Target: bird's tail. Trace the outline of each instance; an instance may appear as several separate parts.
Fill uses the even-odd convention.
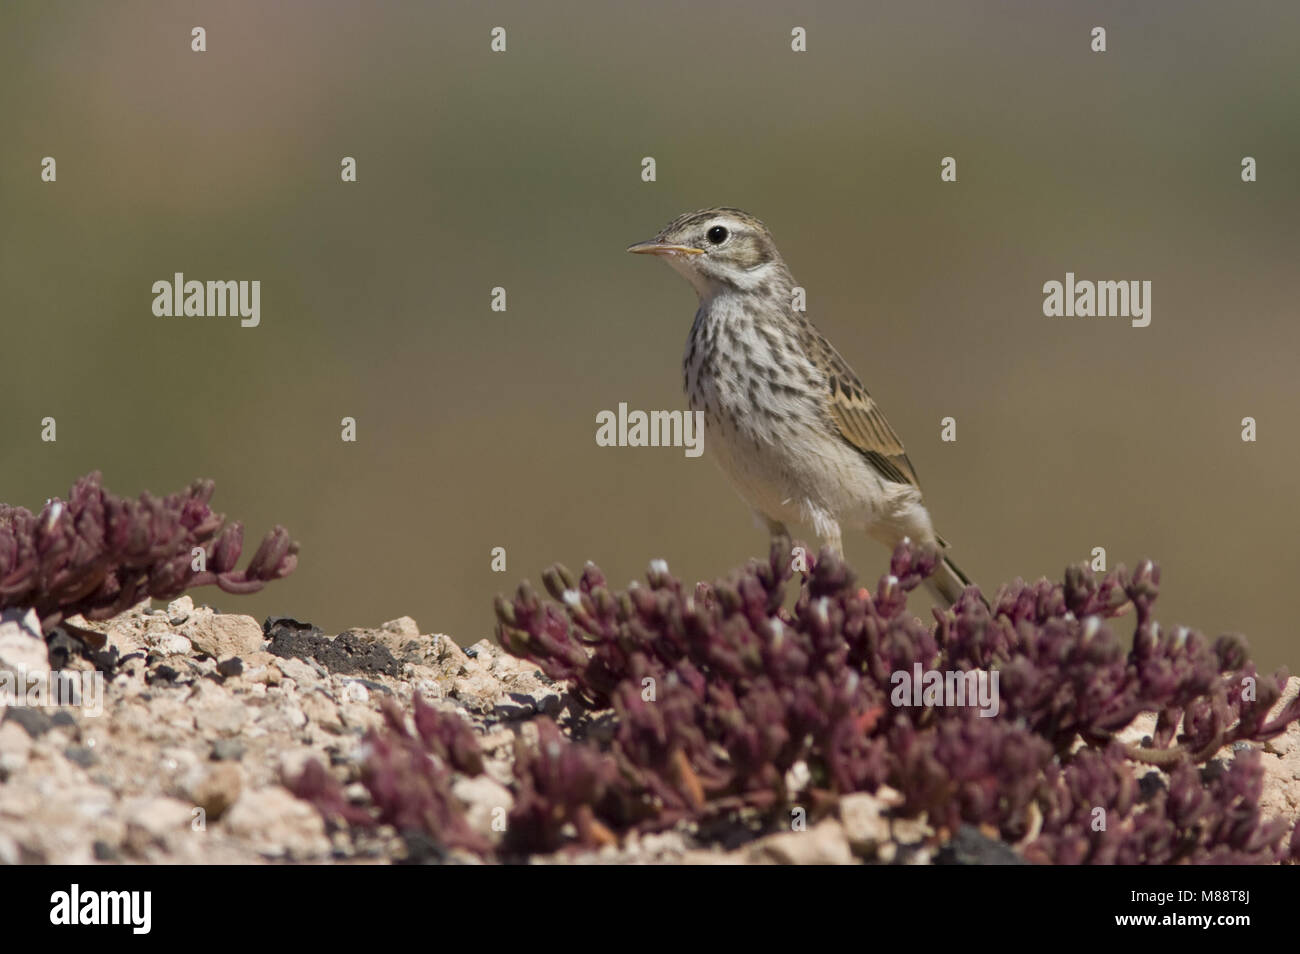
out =
[[[936,568],[935,573],[926,579],[926,585],[945,607],[951,607],[961,595],[966,587],[973,585],[971,579],[944,553],[941,564]]]

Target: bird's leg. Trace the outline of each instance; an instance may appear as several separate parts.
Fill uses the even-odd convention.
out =
[[[808,521],[825,547],[829,547],[833,553],[838,559],[843,560],[842,531],[838,520],[829,512],[823,508],[815,505],[810,501],[806,501],[804,506]]]
[[[842,534],[840,526],[836,523],[832,523],[823,534],[824,543],[831,548],[837,558],[843,560]]]
[[[785,525],[780,521],[769,518],[765,515],[760,514],[768,529],[773,543],[779,546],[784,556],[788,558],[791,552],[791,538]]]

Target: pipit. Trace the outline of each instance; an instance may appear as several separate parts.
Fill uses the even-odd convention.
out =
[[[789,546],[787,522],[807,525],[840,556],[844,529],[862,530],[891,548],[905,538],[943,550],[948,544],[934,532],[915,471],[902,443],[847,362],[794,305],[795,282],[764,224],[746,213],[729,207],[686,213],[668,224],[654,239],[630,246],[628,252],[658,255],[690,282],[700,298],[684,357],[684,387],[692,410],[704,412],[706,450],[715,458],[774,538]],[[941,566],[927,582],[934,593],[949,607],[971,581],[945,554]]]

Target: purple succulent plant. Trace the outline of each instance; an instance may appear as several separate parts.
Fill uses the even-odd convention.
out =
[[[1262,818],[1259,808],[1263,772],[1258,751],[1240,751],[1226,766],[1213,758],[1227,744],[1264,742],[1300,718],[1300,700],[1269,719],[1286,679],[1258,675],[1239,638],[1225,636],[1212,644],[1195,631],[1162,629],[1151,616],[1160,574],[1148,561],[1131,574],[1121,568],[1098,580],[1084,568],[1070,568],[1061,584],[1016,582],[1001,589],[990,606],[972,589],[930,626],[906,612],[907,595],[937,568],[937,554],[901,544],[873,593],[856,585],[848,567],[827,551],[804,576],[792,611],[784,608],[793,572],[783,551],[749,564],[724,582],[687,589],[656,560],[644,584],[616,593],[593,564],[576,577],[559,565],[542,576],[553,603],[522,583],[514,599],[496,601],[501,646],[563,683],[579,707],[611,715],[612,732],[603,743],[568,738],[548,717],[537,718],[537,743],[515,745],[515,799],[502,848],[511,856],[566,847],[599,847],[630,831],[757,818],[775,826],[795,803],[825,813],[845,794],[889,786],[901,793],[898,817],[926,814],[941,836],[971,824],[997,836],[1037,863],[1263,863],[1300,858],[1300,825]],[[417,701],[413,737],[394,708],[385,709],[387,732],[370,734],[363,778],[373,803],[368,819],[416,826],[444,843],[479,849],[448,789],[451,772],[481,772],[482,761],[466,723]],[[918,668],[961,674],[997,673],[998,712],[958,704],[896,705],[892,677]],[[356,823],[337,786],[320,768],[295,784],[331,820]],[[1125,744],[1116,737],[1140,712],[1157,714],[1156,731],[1145,745]],[[1135,609],[1135,634],[1122,641],[1111,622]]]
[[[1286,679],[1258,675],[1239,638],[1224,637],[1211,644],[1198,633],[1160,628],[1151,615],[1160,573],[1147,561],[1131,574],[1120,568],[1099,581],[1083,567],[1068,569],[1064,583],[1011,583],[988,605],[972,590],[930,627],[906,612],[907,594],[936,569],[937,555],[902,543],[873,594],[856,586],[849,568],[826,551],[805,579],[792,613],[781,608],[792,572],[784,551],[752,563],[725,582],[688,591],[661,566],[652,566],[647,584],[616,594],[593,565],[576,578],[561,566],[547,572],[543,582],[558,603],[544,602],[524,583],[512,601],[498,600],[499,638],[505,649],[534,663],[592,708],[613,708],[616,725],[609,753],[620,770],[603,803],[621,807],[611,826],[658,827],[741,808],[784,808],[795,800],[825,805],[839,795],[889,785],[903,793],[905,817],[923,812],[948,832],[965,823],[993,828],[1035,860],[1149,863],[1183,860],[1219,862],[1274,861],[1291,854],[1288,823],[1260,821],[1257,806],[1261,769],[1252,755],[1239,756],[1224,774],[1208,778],[1196,767],[1231,742],[1264,742],[1300,718],[1300,700],[1268,720]],[[999,675],[999,713],[990,719],[971,706],[909,707],[891,703],[891,675],[916,668],[952,672],[993,671]],[[1142,711],[1160,716],[1152,746],[1121,745],[1114,737]],[[1169,770],[1164,791],[1142,799],[1136,775],[1144,762]],[[1137,630],[1128,647],[1110,626],[1132,604]],[[797,794],[786,789],[787,774],[800,762],[810,770],[811,789]],[[1112,821],[1104,832],[1093,832],[1096,808]]]
[[[36,516],[25,508],[0,505],[0,609],[13,607],[34,608],[47,632],[70,616],[81,614],[90,619],[107,619],[145,598],[173,599],[192,587],[214,584],[230,594],[256,593],[268,582],[288,575],[296,568],[298,547],[284,528],[276,525],[266,536],[245,569],[234,569],[242,553],[243,525],[236,521],[222,528],[225,518],[208,507],[214,488],[212,480],[196,480],[187,490],[158,499],[145,492],[136,500],[116,496],[103,488],[99,471],[78,479],[66,500],[51,499]],[[195,547],[204,551],[204,570],[193,569]]]
[[[469,775],[479,775],[484,763],[473,730],[455,714],[440,712],[426,705],[417,691],[413,700],[415,732],[407,728],[405,717],[392,700],[385,698],[382,703],[383,730],[370,730],[363,739],[366,755],[360,776],[370,798],[370,807],[355,806],[345,799],[341,784],[315,760],[308,762],[300,775],[286,782],[295,795],[311,802],[329,823],[369,829],[381,824],[391,825],[400,832],[419,832],[433,835],[442,845],[485,854],[491,849],[486,839],[470,827],[451,789],[453,769]]]

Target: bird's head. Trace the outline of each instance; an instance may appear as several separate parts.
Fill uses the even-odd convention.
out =
[[[702,298],[709,298],[727,290],[747,292],[771,288],[775,280],[787,276],[788,272],[767,228],[757,219],[740,210],[731,208],[714,208],[685,214],[672,221],[652,239],[629,246],[627,252],[658,255],[690,281]]]

